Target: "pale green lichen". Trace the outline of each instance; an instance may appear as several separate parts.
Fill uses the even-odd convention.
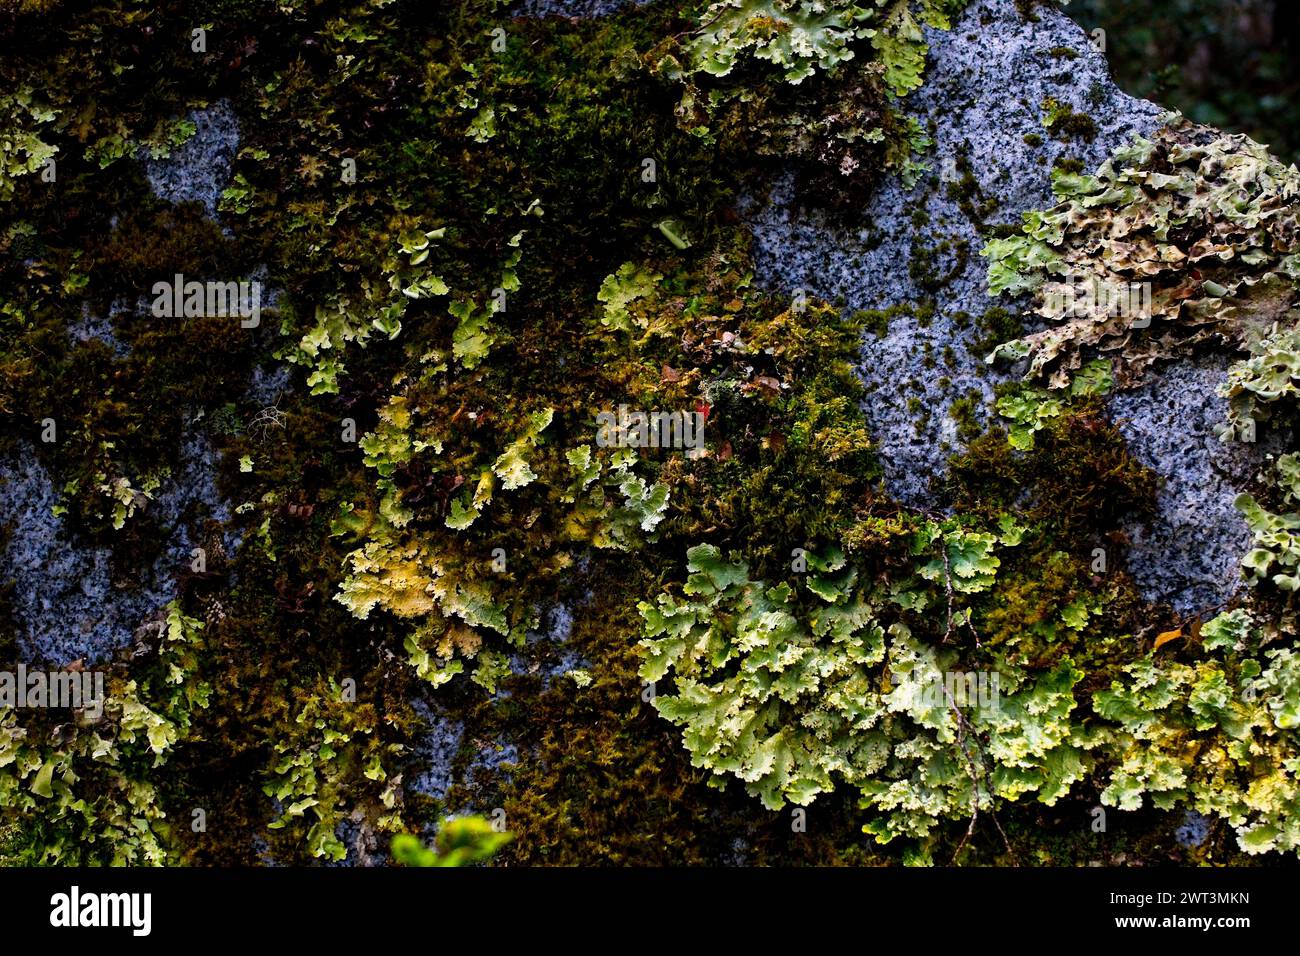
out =
[[[1204,814],[1224,819],[1235,829],[1240,847],[1251,854],[1300,848],[1300,743],[1295,732],[1300,725],[1300,657],[1287,647],[1216,659],[1218,655],[1193,664],[1147,658],[1125,667],[1126,677],[1093,696],[1098,714],[1118,725],[1111,738],[1121,757],[1101,795],[1103,803],[1127,810],[1137,809],[1147,799],[1160,808],[1188,805]],[[1252,642],[1245,613],[1234,610],[1204,625],[1207,649]]]
[[[719,77],[726,76],[748,57],[769,62],[781,70],[784,81],[798,84],[818,70],[829,71],[854,57],[853,41],[868,40],[884,68],[885,83],[896,93],[906,93],[920,86],[927,50],[920,25],[949,28],[951,14],[965,5],[961,0],[751,0],[719,0],[704,12],[699,33],[687,48],[691,69]]]
[[[997,398],[995,409],[1002,418],[1009,420],[1008,439],[1011,445],[1020,450],[1031,450],[1034,446],[1034,434],[1042,429],[1048,421],[1062,415],[1066,406],[1065,397],[1060,393],[1022,383]],[[1073,378],[1068,394],[1071,399],[1105,394],[1112,386],[1110,362],[1103,358],[1087,362]]]
[[[1227,135],[1177,122],[1163,127],[1154,137],[1117,150],[1092,176],[1055,171],[1052,188],[1060,202],[1049,210],[1026,212],[1020,234],[990,241],[982,253],[989,259],[989,293],[1033,293],[1035,312],[1049,322],[1048,328],[1000,346],[991,357],[1030,357],[1030,376],[1046,376],[1053,387],[1063,387],[1090,347],[1114,353],[1116,382],[1124,387],[1138,380],[1152,363],[1212,338],[1241,345],[1251,330],[1268,329],[1275,320],[1293,324],[1300,271],[1300,172],[1273,159],[1265,148],[1242,136]]]
[[[658,712],[683,727],[683,741],[697,766],[709,769],[719,784],[734,775],[769,808],[809,802],[841,782],[855,788],[875,817],[866,829],[884,842],[901,835],[926,836],[942,818],[965,815],[999,797],[1013,798],[1034,791],[1047,803],[1056,800],[1082,772],[1082,761],[1066,741],[1073,702],[1069,689],[1082,675],[1067,664],[1036,679],[1009,671],[988,705],[964,710],[934,692],[959,657],[958,651],[928,645],[897,618],[899,607],[942,614],[944,591],[973,595],[993,587],[1000,563],[997,549],[1018,545],[1022,531],[1008,521],[993,533],[923,522],[915,534],[916,575],[885,590],[865,580],[836,548],[806,553],[807,574],[792,584],[750,580],[747,562],[726,559],[718,548],[705,544],[690,548],[681,598],[668,592],[639,606],[645,622],[643,679],[655,683],[671,675],[675,691],[654,696]],[[972,756],[974,734],[984,738],[996,768],[989,777],[981,756]],[[949,627],[968,622],[968,611],[954,611],[948,598]]]
[[[1273,420],[1295,407],[1295,400],[1300,394],[1300,329],[1274,326],[1266,335],[1251,335],[1246,346],[1250,355],[1230,366],[1226,381],[1219,387],[1219,394],[1228,400],[1227,420],[1220,429],[1222,439],[1253,440],[1257,424]]]
[[[1242,560],[1243,570],[1252,583],[1267,581],[1286,592],[1300,590],[1300,515],[1293,511],[1277,514],[1262,507],[1251,494],[1243,493],[1235,501],[1236,507],[1242,512],[1253,535],[1254,546]],[[1293,510],[1300,505],[1300,455],[1288,454],[1278,458],[1268,478],[1280,498],[1280,504]]]
[[[32,174],[41,168],[58,153],[58,148],[42,140],[43,127],[57,119],[60,111],[45,104],[33,89],[26,87],[0,93],[0,203],[13,199],[15,178]]]

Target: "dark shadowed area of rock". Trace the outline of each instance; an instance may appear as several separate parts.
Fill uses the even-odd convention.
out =
[[[130,644],[134,633],[176,595],[176,575],[190,565],[201,521],[211,517],[224,525],[230,520],[230,508],[215,486],[219,456],[196,421],[190,423],[178,449],[178,466],[142,510],[166,533],[166,540],[152,565],[133,575],[114,570],[113,548],[85,542],[56,511],[62,497],[31,448],[21,450],[14,460],[0,462],[0,514],[9,526],[9,537],[0,552],[0,583],[9,584],[18,649],[24,659],[62,666],[79,659],[98,664]],[[151,186],[159,197],[172,202],[199,201],[214,218],[218,199],[231,177],[231,163],[239,142],[239,123],[229,104],[223,101],[189,114],[196,127],[195,136],[165,159],[140,158]],[[108,343],[120,357],[128,351],[113,335],[112,316],[128,306],[116,302],[108,317],[95,316],[88,310],[66,330],[74,342],[98,340]],[[238,538],[227,531],[223,542],[228,554],[237,546]],[[149,300],[142,296],[135,309],[144,314]]]

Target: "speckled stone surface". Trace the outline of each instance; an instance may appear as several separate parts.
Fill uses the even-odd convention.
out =
[[[1136,458],[1158,475],[1157,514],[1153,519],[1131,521],[1126,528],[1130,541],[1128,569],[1149,600],[1166,600],[1182,613],[1208,612],[1242,586],[1239,561],[1249,548],[1252,536],[1232,501],[1260,470],[1265,453],[1281,450],[1281,436],[1260,428],[1255,445],[1220,441],[1213,429],[1224,420],[1227,402],[1214,393],[1224,379],[1229,362],[1227,356],[1209,355],[1165,367],[1139,388],[1112,397],[1110,411]]]
[[[646,3],[650,0],[521,0],[509,9],[513,16],[530,16],[534,17],[553,16],[586,17],[605,16],[622,8]]]
[[[151,187],[159,197],[175,203],[194,201],[202,203],[209,216],[216,219],[217,204],[230,179],[232,162],[240,142],[239,122],[230,104],[223,99],[205,109],[191,111],[187,118],[196,124],[197,130],[191,138],[167,158],[155,160],[143,155],[141,161]]]
[[[866,337],[860,372],[871,394],[867,409],[890,491],[910,505],[932,504],[931,481],[944,473],[948,456],[957,448],[956,425],[948,413],[952,401],[974,389],[991,399],[993,383],[1011,371],[990,368],[968,347],[975,332],[963,326],[962,314],[979,317],[989,306],[1013,304],[988,297],[981,234],[946,189],[963,177],[958,159],[963,153],[984,196],[998,201],[988,223],[1018,223],[1021,212],[1051,203],[1050,171],[1057,156],[1074,156],[1093,168],[1136,133],[1151,133],[1162,110],[1124,94],[1111,83],[1103,57],[1092,49],[1082,29],[1059,12],[1043,7],[1038,23],[1024,21],[1012,0],[975,0],[949,32],[929,30],[930,64],[924,86],[904,101],[904,109],[935,127],[934,146],[924,158],[940,182],[934,189],[927,174],[909,191],[894,176],[881,184],[865,208],[837,221],[818,211],[801,208],[788,176],[776,183],[766,202],[754,202],[749,214],[755,233],[757,279],[771,290],[801,289],[831,300],[842,296],[849,309],[878,309],[932,298],[937,310],[927,327],[913,317],[896,317],[883,338]],[[1043,129],[1041,103],[1049,95],[1093,117],[1099,130],[1092,142],[1057,142]],[[939,289],[927,293],[908,272],[914,253],[933,249],[933,272],[948,279]],[[1069,47],[1079,54],[1074,60],[1050,55],[1054,47]],[[1024,142],[1029,133],[1043,137],[1041,146]],[[944,348],[952,348],[952,366],[943,363]]]
[[[1023,211],[1051,206],[1050,172],[1057,157],[1072,157],[1095,169],[1118,146],[1157,128],[1163,109],[1129,97],[1112,84],[1104,57],[1092,48],[1084,31],[1058,10],[1039,6],[1039,22],[1024,21],[1012,0],[975,0],[950,32],[930,31],[930,67],[925,86],[905,101],[905,108],[934,129],[934,145],[926,158],[932,172],[907,191],[894,177],[879,188],[865,208],[839,220],[801,207],[789,176],[778,179],[767,198],[754,200],[747,211],[756,235],[758,279],[770,289],[842,298],[849,309],[882,309],[932,298],[934,318],[896,317],[883,337],[866,336],[860,371],[870,393],[867,410],[890,491],[909,504],[931,507],[949,455],[960,447],[950,405],[974,389],[989,403],[994,383],[1016,377],[1019,368],[991,367],[969,345],[976,334],[962,314],[978,317],[993,305],[1016,309],[1015,301],[988,296],[980,233],[947,190],[969,170],[983,198],[997,201],[985,218],[988,224],[1017,224]],[[1210,608],[1227,598],[1238,584],[1237,563],[1249,544],[1249,533],[1231,501],[1258,466],[1260,449],[1227,448],[1212,435],[1224,407],[1213,395],[1228,358],[1205,357],[1163,366],[1138,390],[1113,398],[1112,410],[1135,456],[1161,477],[1155,518],[1131,523],[1129,567],[1149,599],[1168,601],[1183,612]],[[1041,103],[1048,95],[1093,119],[1098,131],[1092,140],[1057,141],[1043,126]],[[915,253],[932,249],[932,272],[947,280],[933,292],[920,288],[908,269]],[[1076,51],[1076,57],[1061,56],[1059,47]]]
[[[440,707],[430,699],[416,699],[412,706],[427,723],[427,731],[411,749],[411,762],[414,772],[408,774],[405,783],[408,791],[443,800],[454,781],[453,766],[464,735],[464,728],[462,724],[443,713]]]
[[[9,539],[0,554],[0,580],[13,583],[10,599],[21,659],[62,667],[78,659],[94,664],[110,658],[115,650],[129,646],[136,630],[175,596],[176,574],[188,566],[196,539],[194,530],[203,518],[229,521],[229,508],[217,491],[215,480],[217,453],[203,436],[193,433],[182,442],[180,469],[146,506],[152,519],[171,531],[166,545],[145,574],[127,577],[114,572],[111,549],[80,541],[54,511],[60,495],[32,450],[26,450],[14,460],[0,463],[0,511],[9,526]],[[225,543],[228,551],[237,544],[232,537]]]

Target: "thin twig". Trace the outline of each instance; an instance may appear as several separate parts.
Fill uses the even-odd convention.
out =
[[[967,763],[967,771],[972,783],[971,818],[966,832],[955,851],[950,865],[955,865],[961,853],[974,831],[978,818],[979,778],[975,771],[974,762],[965,743],[968,730],[980,752],[983,769],[983,781],[990,800],[989,814],[1004,842],[1004,846],[1014,865],[1018,866],[1018,859],[996,813],[992,808],[992,788],[989,781],[988,759],[978,735],[969,725],[948,688],[946,682],[942,686],[949,705],[956,717],[958,725],[958,744]]]
[[[947,620],[945,632],[941,644],[947,644],[952,631],[953,622],[954,591],[952,585],[950,559],[947,540],[945,536],[941,541],[941,548],[944,562],[945,580],[947,599]]]

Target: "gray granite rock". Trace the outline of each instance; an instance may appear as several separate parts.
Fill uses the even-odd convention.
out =
[[[1195,810],[1189,810],[1185,812],[1183,823],[1175,830],[1175,840],[1181,846],[1188,849],[1192,849],[1203,845],[1209,836],[1210,828],[1210,820]]]
[[[116,357],[124,357],[129,354],[129,347],[117,339],[111,317],[118,309],[119,303],[115,303],[108,316],[99,316],[92,314],[89,303],[83,302],[81,316],[77,319],[69,322],[67,329],[70,339],[77,343],[96,341],[102,342],[110,348]]]
[[[545,608],[541,616],[541,630],[527,632],[524,649],[511,654],[511,671],[516,674],[536,674],[540,676],[543,688],[549,687],[554,680],[576,670],[591,666],[578,651],[568,646],[574,623],[574,611],[565,603],[559,602]],[[505,690],[499,690],[498,696],[509,696]]]
[[[427,731],[411,750],[413,772],[406,774],[405,785],[410,790],[442,801],[454,782],[453,765],[464,735],[463,724],[447,716],[438,705],[427,699],[416,699],[411,706],[427,724]]]
[[[1151,133],[1162,110],[1124,94],[1110,81],[1104,58],[1091,47],[1082,29],[1054,8],[1042,7],[1039,22],[1024,21],[1013,0],[975,0],[949,31],[927,30],[931,61],[924,86],[903,102],[905,110],[934,127],[934,146],[925,158],[932,170],[909,191],[895,177],[881,184],[864,208],[839,218],[801,207],[789,175],[776,182],[766,201],[754,201],[747,212],[755,233],[757,279],[768,288],[790,293],[797,289],[832,300],[842,296],[849,310],[875,309],[933,300],[933,318],[896,317],[883,337],[867,336],[860,371],[871,394],[867,409],[890,491],[910,505],[930,505],[932,480],[944,473],[948,456],[957,449],[956,424],[948,413],[952,401],[973,389],[990,399],[993,384],[1008,371],[989,368],[969,347],[974,334],[967,317],[980,316],[991,306],[1012,304],[988,297],[980,232],[947,189],[960,184],[968,169],[983,196],[998,203],[986,218],[989,223],[1018,223],[1022,212],[1051,203],[1050,170],[1057,157],[1074,156],[1093,168],[1136,133]],[[1049,95],[1092,117],[1099,130],[1091,141],[1056,142],[1043,127],[1041,103]],[[932,259],[919,273],[933,272],[943,279],[939,288],[926,290],[925,277],[909,268],[918,256]],[[1049,51],[1064,46],[1075,51],[1074,59],[1053,56]],[[1024,141],[1031,134],[1043,137],[1038,147]]]
[[[292,387],[292,377],[287,366],[278,366],[258,366],[254,368],[250,378],[248,397],[262,406],[274,406]]]
[[[547,16],[592,17],[609,15],[625,7],[647,3],[650,0],[522,0],[510,9],[511,15],[518,16],[540,17]]]
[[[114,571],[112,549],[80,541],[55,511],[60,495],[32,449],[21,449],[15,460],[0,463],[0,517],[9,527],[9,539],[0,554],[0,582],[13,585],[10,597],[19,654],[24,661],[63,666],[80,659],[92,664],[102,662],[131,643],[135,631],[176,595],[176,573],[189,565],[200,522],[208,516],[224,523],[230,519],[229,509],[215,487],[217,453],[201,435],[192,432],[182,442],[179,471],[166,482],[146,509],[168,535],[166,545],[151,566],[129,575]],[[229,553],[238,543],[228,534],[224,545]]]
[[[228,101],[222,100],[205,109],[191,111],[188,117],[197,127],[196,134],[166,158],[156,160],[142,154],[141,161],[152,190],[161,198],[175,203],[197,201],[203,204],[209,216],[215,219],[220,195],[230,181],[232,163],[240,142],[240,127],[235,113]]]
[[[62,666],[82,656],[92,661],[107,657],[113,648],[127,642],[140,616],[154,607],[127,608],[111,584],[111,552],[106,548],[79,547],[68,538],[62,518],[53,512],[60,498],[45,470],[30,449],[24,449],[16,462],[0,464],[0,511],[9,527],[9,539],[0,560],[0,578],[12,587],[11,600],[20,656],[27,661],[55,661]]]
[[[1261,430],[1254,445],[1220,441],[1213,429],[1225,420],[1226,401],[1214,393],[1226,374],[1229,358],[1221,355],[1210,355],[1161,368],[1140,388],[1111,397],[1111,414],[1137,459],[1155,472],[1160,482],[1156,495],[1157,513],[1154,518],[1131,522],[1126,529],[1131,542],[1128,558],[1129,570],[1149,600],[1167,600],[1180,612],[1210,611],[1241,585],[1240,559],[1250,546],[1251,534],[1232,501],[1260,469],[1262,454],[1281,449],[1280,435]]]

